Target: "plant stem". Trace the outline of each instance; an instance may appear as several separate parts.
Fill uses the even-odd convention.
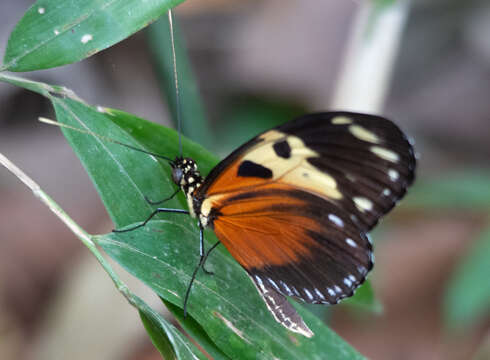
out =
[[[392,72],[394,62],[398,49],[402,32],[409,10],[410,0],[398,0],[386,5],[377,4],[373,1],[366,1],[362,3],[354,21],[343,64],[331,103],[331,108],[337,109],[376,113],[381,112],[383,107]]]
[[[134,294],[129,290],[127,286],[118,276],[97,248],[95,244],[92,240],[93,236],[89,234],[67,215],[65,211],[50,197],[42,190],[38,184],[7,158],[2,154],[0,152],[0,164],[7,168],[10,172],[23,182],[27,187],[31,189],[34,195],[43,203],[72,231],[92,253],[108,274],[118,289],[128,301],[128,302],[136,307],[139,307]]]

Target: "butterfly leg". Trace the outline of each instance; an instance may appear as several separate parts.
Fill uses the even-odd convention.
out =
[[[220,243],[220,241],[218,241],[209,249],[208,249],[204,256],[202,263],[202,269],[205,273],[209,275],[213,275],[214,273],[214,272],[206,270],[205,265],[205,263],[209,255]]]
[[[220,241],[218,241],[205,253],[204,254],[203,234],[203,230],[201,227],[200,230],[201,250],[201,254],[199,263],[194,270],[189,284],[185,295],[183,307],[184,313],[184,317],[186,317],[187,313],[187,306],[188,300],[192,286],[198,271],[200,267],[202,267],[204,271],[204,264],[207,258],[213,249],[214,250],[220,243]]]
[[[171,196],[159,201],[154,201],[150,200],[147,196],[144,197],[147,203],[151,205],[158,205],[163,203],[167,201],[172,199],[176,194],[180,192],[180,188],[177,188]]]
[[[117,232],[118,233],[131,231],[144,226],[157,214],[162,212],[166,212],[184,214],[189,214],[189,211],[181,209],[158,208],[157,208],[152,213],[145,221],[140,224],[127,229],[122,230],[118,230],[114,229],[113,232]]]
[[[208,271],[204,268],[204,264],[205,260],[206,259],[209,252],[205,254],[204,245],[204,238],[203,233],[203,229],[200,225],[200,262],[199,266],[201,266],[203,271],[207,274],[212,275],[213,275],[213,272],[209,271]]]

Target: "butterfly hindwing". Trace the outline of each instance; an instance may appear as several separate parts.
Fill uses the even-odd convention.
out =
[[[283,325],[290,330],[301,334],[307,337],[310,337],[314,335],[313,333],[304,322],[301,317],[283,295],[277,292],[270,283],[266,282],[264,283],[260,278],[252,277],[251,278],[259,293],[263,299],[267,307],[274,317],[276,321]]]
[[[257,282],[262,281],[284,295],[295,297],[309,303],[324,303],[333,304],[350,295],[364,280],[372,265],[371,245],[365,235],[350,218],[348,214],[336,208],[332,203],[303,191],[289,188],[283,185],[271,184],[256,190],[224,196],[213,204],[220,215],[214,220],[214,231],[220,240],[235,258]]]

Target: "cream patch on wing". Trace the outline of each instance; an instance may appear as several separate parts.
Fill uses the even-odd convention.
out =
[[[226,196],[225,194],[217,194],[209,196],[207,198],[202,201],[200,209],[200,214],[206,217],[208,217],[212,208],[217,206],[216,205],[220,200]]]
[[[379,143],[380,141],[377,135],[363,127],[359,125],[350,125],[349,127],[349,131],[352,135],[358,139],[368,142],[375,143]]]
[[[319,154],[306,146],[300,138],[295,136],[286,134],[276,130],[271,130],[258,137],[264,140],[248,151],[240,161],[250,161],[261,165],[272,171],[273,175],[271,180],[292,185],[332,199],[341,199],[342,195],[338,189],[336,180],[329,174],[316,168],[307,161],[307,158],[319,157]],[[282,141],[286,141],[290,149],[290,155],[286,158],[278,156],[273,148],[274,144]]]
[[[369,199],[362,197],[354,197],[353,200],[357,208],[362,212],[368,211],[372,210],[373,206],[373,204]]]
[[[331,119],[331,123],[335,125],[353,124],[351,123],[353,123],[352,119],[346,116],[335,116],[335,117]]]
[[[376,146],[372,146],[371,148],[370,146],[370,151],[379,157],[385,160],[387,160],[395,163],[399,161],[399,155],[396,153],[388,149],[382,147]]]

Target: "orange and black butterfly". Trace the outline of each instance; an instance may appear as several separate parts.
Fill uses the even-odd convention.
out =
[[[402,131],[392,122],[382,117],[348,112],[327,112],[307,115],[262,133],[240,147],[222,161],[203,179],[194,160],[178,157],[170,162],[173,180],[178,186],[186,195],[189,210],[159,208],[143,223],[126,231],[142,226],[158,212],[175,212],[189,214],[198,219],[200,228],[200,261],[194,273],[184,301],[185,310],[192,283],[199,268],[203,268],[207,256],[221,242],[247,272],[276,320],[290,330],[308,336],[314,335],[284,297],[289,296],[308,303],[335,304],[342,299],[353,295],[356,288],[363,283],[373,266],[373,254],[372,245],[367,234],[376,224],[404,195],[408,186],[413,182],[416,162],[412,146]],[[213,229],[219,241],[205,253],[202,231],[206,226]]]

